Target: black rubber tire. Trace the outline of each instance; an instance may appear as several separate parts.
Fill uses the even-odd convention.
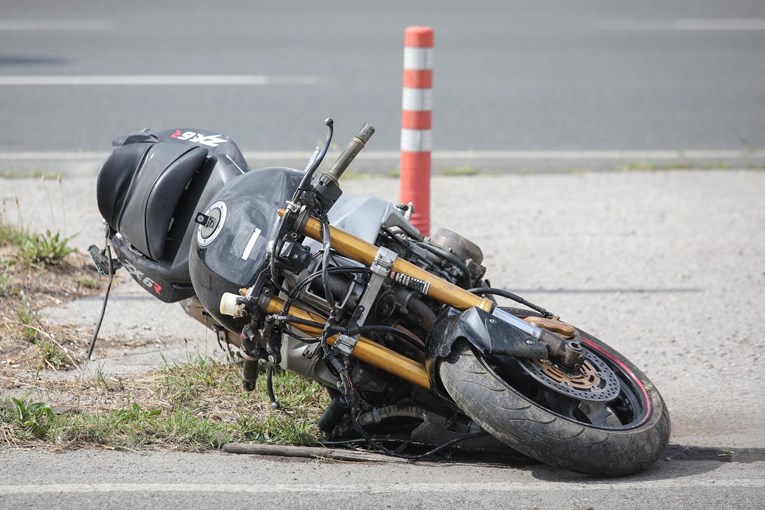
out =
[[[549,465],[592,475],[621,476],[641,471],[656,461],[663,453],[669,439],[670,421],[666,407],[658,391],[643,373],[621,355],[594,337],[580,331],[585,340],[625,366],[644,387],[650,411],[636,427],[624,429],[608,429],[598,428],[569,419],[548,410],[523,395],[501,379],[479,358],[470,345],[465,342],[458,343],[449,358],[442,360],[439,366],[439,373],[443,386],[461,410],[491,434],[516,450]]]

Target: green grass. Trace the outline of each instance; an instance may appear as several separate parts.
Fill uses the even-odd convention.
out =
[[[28,265],[45,266],[60,265],[68,254],[72,253],[76,250],[69,243],[73,237],[63,237],[60,232],[48,230],[43,234],[34,234],[24,228],[6,223],[0,214],[0,247],[12,247],[17,249],[20,261]]]
[[[7,179],[17,179],[38,178],[44,180],[61,180],[62,177],[60,173],[47,171],[37,168],[28,168],[24,169],[12,168],[8,168],[0,170],[0,178]]]
[[[99,282],[96,278],[86,275],[82,275],[84,276],[79,277],[77,281],[79,285],[91,289],[95,289],[99,287]]]
[[[71,237],[67,238],[62,237],[59,232],[53,233],[48,230],[45,234],[41,234],[36,236],[29,236],[23,243],[21,247],[21,257],[27,264],[34,265],[52,266],[61,264],[66,256],[75,251],[69,244]]]
[[[688,160],[680,160],[678,161],[639,161],[629,162],[615,169],[618,171],[627,172],[648,172],[661,171],[684,170],[710,171],[715,170],[732,170],[731,164],[724,162],[715,163],[711,162],[696,162]],[[760,165],[752,165],[744,166],[743,165],[735,168],[744,168],[752,170],[760,170],[764,167]]]
[[[49,267],[62,265],[65,257],[76,250],[68,246],[69,238],[63,238],[60,234],[48,232],[43,235],[33,235],[28,230],[5,223],[0,216],[0,247],[2,255],[0,259],[0,317],[3,321],[0,325],[0,336],[12,345],[14,341],[33,345],[32,351],[37,354],[36,369],[50,369],[59,370],[73,365],[72,357],[55,341],[52,335],[46,334],[37,309],[41,305],[31,293],[29,282],[40,281],[42,286],[46,286]],[[92,288],[98,287],[98,280],[91,279]],[[30,347],[18,345],[22,350]],[[31,288],[37,287],[32,283]],[[79,277],[86,278],[86,274]]]
[[[31,169],[29,176],[35,178],[39,178],[43,180],[61,180],[62,177],[61,174],[54,172],[46,172],[42,170],[38,169]]]
[[[0,246],[8,246],[23,247],[25,243],[29,242],[32,236],[24,229],[18,228],[1,221],[0,222]]]
[[[55,342],[51,340],[44,339],[37,341],[37,345],[40,351],[40,368],[49,368],[54,370],[58,370],[70,367],[72,363],[69,357],[63,349]]]
[[[8,296],[13,292],[13,282],[14,274],[12,269],[9,264],[4,261],[0,260],[0,298]]]
[[[0,409],[0,424],[9,428],[13,427],[17,435],[21,439],[44,438],[47,434],[52,424],[55,420],[55,415],[52,409],[46,404],[42,402],[34,402],[24,399],[19,399],[11,396]]]
[[[275,391],[285,411],[273,410],[265,397],[264,377],[259,380],[257,389],[250,394],[241,390],[240,365],[222,364],[209,359],[200,359],[184,365],[163,368],[138,381],[107,379],[102,374],[91,382],[91,390],[107,397],[102,400],[121,401],[118,405],[97,406],[57,413],[50,404],[27,398],[9,398],[0,404],[0,427],[7,442],[42,442],[61,445],[88,444],[135,449],[160,447],[192,451],[215,449],[230,441],[250,441],[275,444],[311,444],[318,440],[318,430],[315,424],[328,399],[322,387],[290,373],[285,373],[274,378]]]
[[[456,167],[452,168],[446,168],[441,171],[439,175],[452,177],[459,176],[474,176],[480,173],[478,169],[471,167]]]
[[[35,310],[31,308],[28,301],[24,300],[16,310],[16,317],[21,326],[21,333],[24,340],[35,345],[41,338],[37,325],[39,324],[39,315]]]

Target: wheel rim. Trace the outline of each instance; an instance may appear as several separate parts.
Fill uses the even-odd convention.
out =
[[[644,384],[627,365],[611,353],[585,336],[581,336],[580,341],[585,349],[587,361],[575,372],[568,371],[554,363],[509,358],[481,359],[484,366],[506,387],[536,405],[569,421],[604,430],[629,430],[640,426],[652,415],[651,401]]]

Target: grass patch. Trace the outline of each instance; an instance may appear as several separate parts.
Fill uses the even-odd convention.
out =
[[[42,308],[87,295],[97,294],[103,284],[88,257],[75,251],[69,244],[70,239],[49,231],[42,235],[36,235],[25,229],[5,223],[0,215],[0,340],[0,392],[13,388],[23,380],[26,385],[38,370],[61,370],[73,367],[78,359],[84,358],[83,344],[87,345],[88,339],[75,327],[59,326],[45,323],[39,313]]]
[[[71,237],[67,238],[62,237],[59,232],[51,233],[48,229],[47,233],[34,236],[28,236],[21,245],[21,256],[26,263],[32,265],[40,265],[49,266],[60,265],[66,256],[75,251],[69,244]]]
[[[0,424],[5,430],[13,432],[21,439],[43,438],[47,433],[55,417],[52,409],[46,404],[42,402],[34,402],[23,399],[11,397],[5,401],[0,411]]]
[[[29,302],[27,300],[23,300],[20,306],[17,307],[16,312],[16,317],[21,327],[20,329],[22,337],[25,341],[34,344],[40,339],[39,335],[39,331],[36,326],[39,322],[39,314],[29,306]]]
[[[446,168],[441,171],[439,175],[452,177],[459,176],[474,176],[479,174],[479,170],[475,168],[471,167],[456,167],[452,168]]]
[[[88,289],[97,289],[99,286],[99,280],[96,278],[89,275],[82,275],[77,279],[77,283],[82,286]]]
[[[289,444],[311,444],[317,441],[319,431],[315,424],[328,402],[326,391],[320,386],[288,372],[274,378],[275,389],[284,411],[273,410],[266,396],[264,376],[253,393],[243,392],[241,384],[241,366],[200,358],[178,366],[167,366],[150,373],[124,378],[111,378],[98,371],[93,377],[72,371],[49,377],[50,372],[71,369],[84,360],[91,329],[47,324],[39,314],[43,307],[98,292],[103,285],[87,256],[72,250],[68,239],[51,232],[38,236],[0,221],[0,392],[0,442],[0,446],[47,445],[58,447],[100,445],[112,448],[166,448],[196,451],[218,448],[231,441]]]
[[[41,363],[39,368],[49,368],[54,370],[58,370],[70,367],[72,363],[70,358],[64,349],[54,341],[45,339],[37,342],[37,345],[40,352],[40,359]]]
[[[20,248],[22,247],[31,240],[30,234],[24,229],[10,225],[0,221],[0,247],[9,246]]]
[[[662,171],[685,170],[709,171],[716,170],[729,170],[739,168],[744,168],[752,170],[759,170],[763,168],[761,165],[744,165],[733,167],[728,162],[696,162],[689,160],[680,160],[676,161],[641,161],[629,162],[620,167],[616,168],[617,171],[628,172],[647,172]]]
[[[46,172],[42,170],[38,169],[32,169],[30,172],[30,177],[37,178],[44,180],[61,180],[62,177],[61,174],[54,172]]]
[[[62,446],[101,445],[128,449],[165,448],[192,451],[215,449],[230,441],[250,441],[275,444],[312,444],[318,442],[319,432],[315,424],[328,401],[323,387],[290,373],[275,378],[275,389],[285,411],[273,410],[265,397],[264,381],[260,380],[255,391],[251,393],[241,391],[240,365],[220,363],[209,359],[199,359],[184,365],[164,368],[143,376],[125,380],[97,377],[84,381],[56,382],[56,393],[60,394],[67,384],[69,393],[77,394],[79,400],[88,402],[87,407],[56,410],[56,405],[27,396],[23,398],[7,398],[0,406],[0,424],[6,444],[44,443]]]
[[[38,178],[44,180],[59,180],[63,177],[58,173],[45,171],[39,168],[30,168],[24,169],[10,168],[8,169],[0,170],[0,178],[6,179],[29,178]]]
[[[0,298],[8,296],[13,292],[13,283],[14,273],[11,268],[10,265],[6,265],[6,261],[0,261]]]

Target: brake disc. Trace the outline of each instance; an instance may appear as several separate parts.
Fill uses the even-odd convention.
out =
[[[545,386],[561,394],[581,400],[604,402],[612,400],[619,395],[621,385],[615,373],[610,369],[606,363],[594,354],[585,349],[585,360],[579,369],[570,370],[550,360],[519,360],[521,365],[526,371],[530,375]]]

